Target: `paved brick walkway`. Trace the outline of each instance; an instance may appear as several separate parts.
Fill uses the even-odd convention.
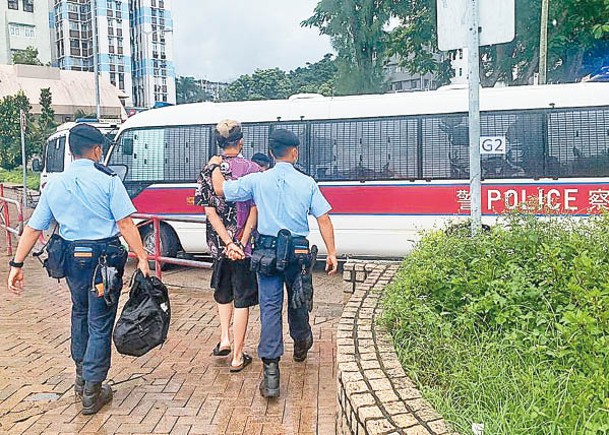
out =
[[[114,354],[109,378],[116,382],[128,381],[116,386],[113,403],[95,416],[86,417],[79,414],[80,407],[73,395],[73,364],[69,355],[69,329],[70,307],[69,293],[63,285],[47,278],[42,269],[31,258],[26,268],[26,293],[21,297],[14,297],[5,290],[7,258],[0,254],[0,434],[60,434],[87,433],[110,434],[297,434],[335,434],[336,408],[336,366],[335,331],[342,309],[342,284],[339,276],[329,278],[320,273],[316,274],[316,304],[312,318],[315,343],[305,363],[294,363],[291,358],[292,344],[286,330],[286,355],[281,363],[282,375],[281,398],[271,401],[261,398],[258,392],[262,366],[258,359],[242,373],[231,374],[228,369],[229,359],[213,358],[210,353],[218,338],[218,320],[215,306],[208,285],[210,272],[201,270],[177,270],[165,275],[164,279],[171,287],[173,321],[170,336],[165,346],[137,359]],[[254,356],[259,332],[259,313],[256,308],[251,315],[251,328],[245,345]]]

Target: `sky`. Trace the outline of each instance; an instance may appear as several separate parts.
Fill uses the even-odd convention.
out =
[[[231,81],[243,74],[252,74],[254,70],[278,67],[284,70],[290,70],[321,59],[324,54],[333,52],[329,39],[325,36],[320,36],[317,29],[302,28],[299,23],[311,16],[318,0],[176,0],[172,1],[174,24],[174,54],[177,75],[190,76],[216,81]]]

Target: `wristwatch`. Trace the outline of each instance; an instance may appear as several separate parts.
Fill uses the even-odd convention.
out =
[[[213,164],[209,166],[209,170],[212,174],[215,169],[220,167],[220,165],[218,164]]]
[[[9,266],[17,268],[22,268],[24,266],[24,262],[15,262],[14,258],[9,261]]]

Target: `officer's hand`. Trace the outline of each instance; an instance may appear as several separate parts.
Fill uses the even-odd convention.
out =
[[[220,165],[222,162],[222,157],[217,155],[211,157],[208,163],[208,165]]]
[[[329,274],[327,275],[332,275],[336,273],[338,270],[338,261],[336,255],[328,255],[326,259],[326,264],[325,271]]]
[[[138,268],[142,273],[145,277],[151,276],[150,275],[149,263],[147,259],[140,259],[138,262]]]
[[[11,267],[9,274],[7,286],[9,291],[19,296],[22,292],[24,287],[24,277],[23,270],[20,268]]]

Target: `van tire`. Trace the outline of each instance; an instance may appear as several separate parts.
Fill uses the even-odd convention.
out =
[[[180,242],[174,230],[168,225],[164,223],[161,223],[160,228],[160,238],[161,256],[175,258],[180,248]],[[150,254],[154,253],[154,232],[152,224],[144,226],[140,229],[140,233],[145,250]],[[151,270],[155,270],[155,261],[149,261],[149,266]],[[162,263],[162,267],[161,270],[166,270],[170,265]]]

